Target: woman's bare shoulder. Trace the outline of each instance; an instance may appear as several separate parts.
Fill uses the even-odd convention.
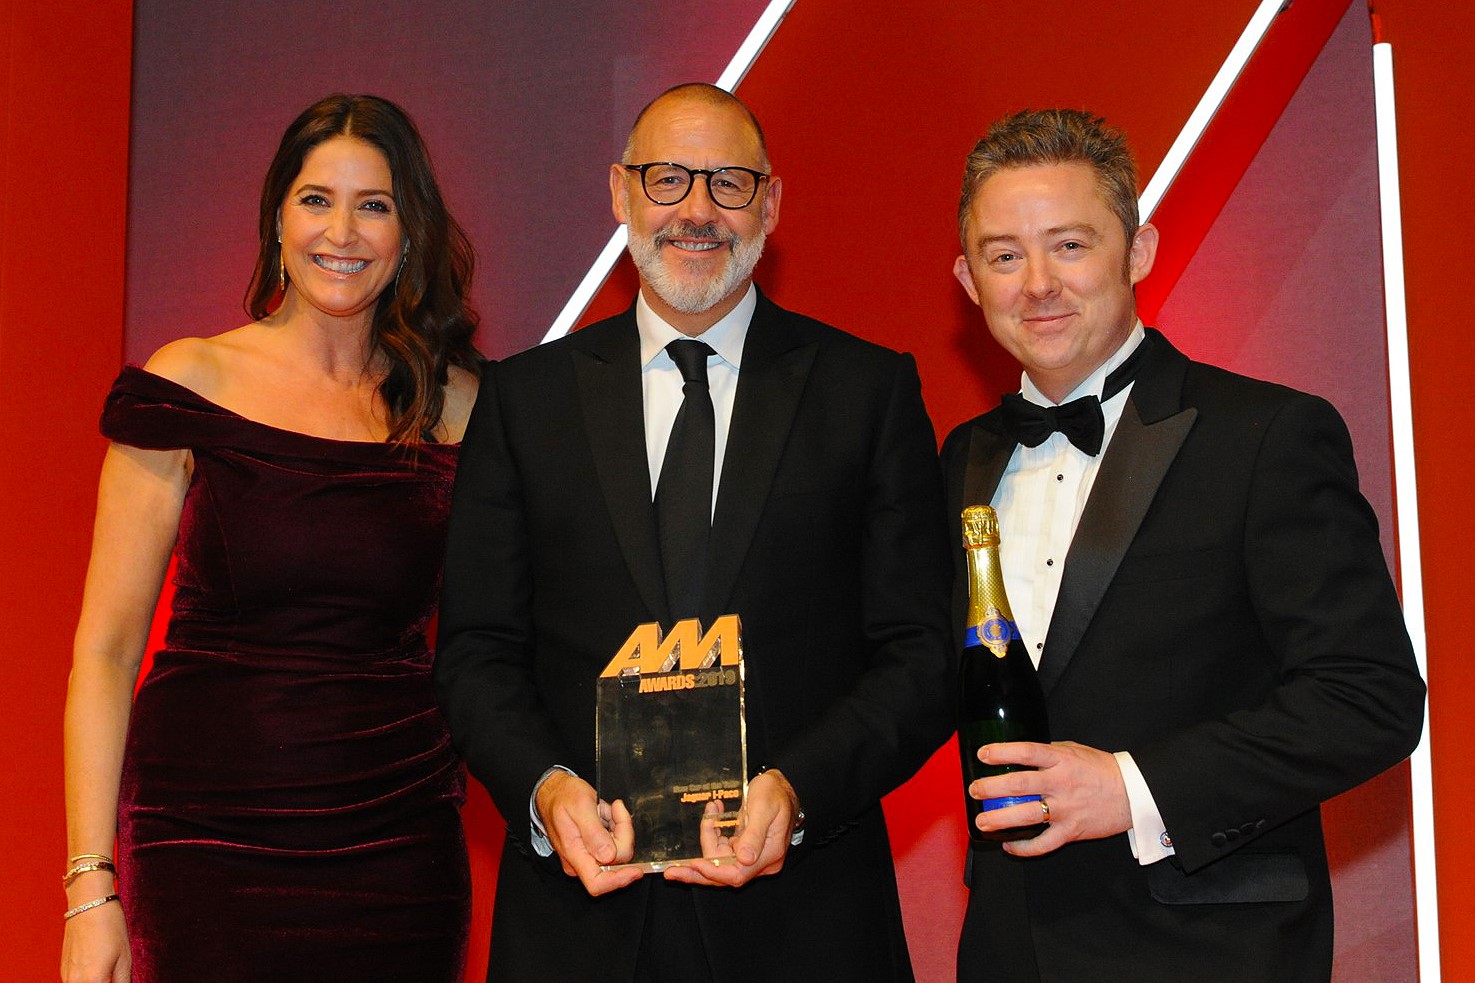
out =
[[[463,436],[479,389],[479,379],[474,373],[452,364],[448,370],[448,378],[442,415],[442,422],[448,442],[459,442]]]
[[[144,366],[147,371],[172,381],[209,399],[216,397],[225,386],[234,366],[248,347],[252,324],[209,337],[184,337],[164,345],[153,354]]]

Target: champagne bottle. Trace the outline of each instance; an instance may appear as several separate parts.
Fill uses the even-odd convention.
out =
[[[977,759],[977,751],[985,744],[1011,741],[1050,742],[1044,696],[1033,664],[1020,638],[1004,588],[999,552],[999,525],[993,508],[973,505],[961,513],[969,582],[967,629],[961,656],[961,683],[958,735],[970,837],[976,841],[1032,838],[1046,827],[1043,823],[985,834],[974,823],[980,813],[1040,799],[1038,795],[996,798],[980,801],[967,795],[967,786],[981,778],[1029,768],[1019,765],[987,765]]]

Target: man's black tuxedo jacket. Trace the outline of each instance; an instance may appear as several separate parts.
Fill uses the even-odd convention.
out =
[[[740,614],[745,637],[749,768],[776,767],[791,781],[806,813],[806,835],[777,876],[759,878],[739,890],[699,889],[695,903],[716,978],[910,980],[881,796],[907,779],[952,730],[955,659],[949,624],[950,571],[935,441],[912,360],[780,308],[761,296],[746,339],[714,518],[704,625],[724,612]],[[529,794],[544,771],[557,763],[593,780],[596,678],[636,624],[669,620],[651,500],[634,309],[489,368],[463,444],[450,526],[435,681],[456,745],[510,823],[496,903],[491,976],[509,979],[629,979],[640,940],[647,893],[659,874],[598,900],[527,845]]]
[[[1077,842],[1039,859],[1016,860],[993,847],[972,852],[970,909],[960,947],[960,979],[1013,981],[1304,981],[1329,979],[1332,947],[1330,890],[1318,804],[1402,760],[1419,739],[1424,691],[1378,539],[1375,515],[1358,490],[1350,438],[1336,410],[1318,398],[1190,361],[1152,330],[1150,346],[1073,538],[1040,664],[1053,738],[1133,755],[1161,811],[1177,857],[1142,868],[1131,854],[1126,836]],[[1003,435],[997,409],[955,429],[943,446],[950,510],[990,501],[1015,445]]]

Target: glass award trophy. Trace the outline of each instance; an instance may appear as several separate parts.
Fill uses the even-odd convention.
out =
[[[704,857],[719,862],[732,855],[721,844],[736,832],[747,788],[743,666],[740,619],[735,615],[723,615],[704,634],[695,618],[679,622],[663,637],[657,624],[638,625],[597,680],[596,749],[598,796],[606,802],[623,800],[632,815],[635,853],[629,864],[654,872]]]

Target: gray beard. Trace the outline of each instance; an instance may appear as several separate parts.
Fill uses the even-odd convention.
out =
[[[680,279],[672,273],[662,258],[661,234],[649,237],[629,236],[628,250],[644,282],[671,308],[685,314],[698,314],[710,309],[731,294],[750,278],[763,250],[766,238],[761,229],[756,235],[747,239],[729,236],[727,245],[716,247],[729,249],[729,255],[720,275],[701,282]]]

